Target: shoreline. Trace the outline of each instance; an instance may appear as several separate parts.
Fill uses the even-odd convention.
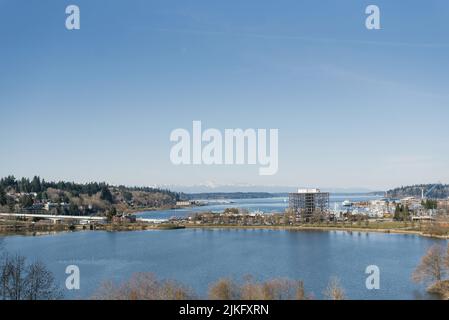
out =
[[[351,227],[328,227],[306,226],[250,226],[228,225],[185,225],[185,229],[202,229],[255,229],[278,230],[306,231],[321,231],[326,232],[335,231],[358,232],[386,233],[416,235],[424,237],[443,239],[449,240],[449,235],[435,235],[427,234],[421,231],[415,230],[386,229],[384,228],[373,228]]]
[[[168,225],[142,224],[117,224],[91,230],[87,228],[82,228],[78,227],[73,229],[63,228],[45,230],[43,227],[39,230],[35,230],[5,231],[0,230],[0,237],[20,235],[25,236],[35,236],[71,232],[85,231],[128,232],[154,230],[159,230],[163,231],[183,229],[232,229],[275,230],[302,231],[318,231],[327,232],[336,231],[355,232],[397,234],[415,235],[430,238],[448,240],[449,235],[438,235],[428,234],[418,230],[409,230],[390,228],[372,228],[339,226],[315,226],[297,225],[293,226],[285,225],[256,225],[252,226],[234,225],[223,225],[201,224],[197,225],[191,224],[172,224]]]
[[[205,206],[203,205],[195,205],[183,206],[179,206],[173,205],[175,206],[157,207],[151,207],[137,208],[133,208],[124,210],[124,213],[134,214],[137,215],[142,214],[146,212],[159,211],[173,210],[184,209],[195,208]]]

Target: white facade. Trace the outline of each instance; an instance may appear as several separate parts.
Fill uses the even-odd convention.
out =
[[[305,194],[303,193],[320,193],[320,189],[314,188],[310,189],[299,189],[298,188],[297,193]]]

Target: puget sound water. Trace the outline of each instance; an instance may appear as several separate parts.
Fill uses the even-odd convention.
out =
[[[71,232],[37,236],[0,236],[0,248],[26,256],[30,261],[39,260],[45,263],[54,274],[59,285],[65,289],[65,270],[68,265],[78,265],[81,275],[81,289],[73,291],[64,290],[65,298],[90,298],[102,281],[110,280],[118,282],[128,279],[134,272],[151,272],[159,277],[178,280],[194,289],[198,295],[205,297],[209,284],[223,277],[234,277],[237,281],[248,274],[260,280],[282,277],[304,281],[306,290],[319,300],[331,276],[338,277],[349,299],[426,299],[433,298],[425,293],[425,287],[411,282],[411,274],[428,248],[436,242],[446,246],[448,241],[411,235],[336,231],[297,231],[258,229],[179,229],[120,232],[90,231]],[[368,265],[377,265],[380,270],[380,290],[368,290],[365,285],[366,277],[365,270]]]
[[[216,212],[221,212],[227,208],[231,208],[235,207],[247,210],[251,212],[256,211],[261,211],[265,213],[283,213],[288,206],[288,198],[284,197],[277,197],[275,198],[243,199],[231,199],[212,201],[214,200],[207,200],[208,204],[204,206],[192,207],[176,209],[148,211],[142,212],[137,215],[142,218],[163,219],[168,219],[172,217],[185,217],[197,212],[203,212],[207,211]],[[344,200],[350,200],[351,202],[372,200],[382,198],[378,196],[366,195],[346,195],[330,195],[330,209],[341,209],[341,205]]]

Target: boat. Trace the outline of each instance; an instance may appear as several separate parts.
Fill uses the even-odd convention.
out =
[[[350,201],[348,200],[344,200],[346,201],[343,201],[342,206],[346,207],[350,207],[354,204]]]

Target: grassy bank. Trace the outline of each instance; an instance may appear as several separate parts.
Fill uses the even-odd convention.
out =
[[[373,226],[327,225],[329,226],[317,225],[257,225],[253,226],[233,225],[225,225],[203,224],[198,225],[188,224],[187,223],[186,228],[208,228],[210,229],[215,228],[244,229],[261,229],[282,230],[305,231],[337,231],[360,232],[394,233],[397,234],[408,234],[445,239],[449,239],[449,235],[441,235],[426,233],[425,231],[408,227],[401,227],[384,225],[383,227]]]
[[[38,232],[54,232],[67,231],[71,229],[69,225],[56,224],[44,223],[46,224],[37,223],[33,223],[26,221],[10,221],[0,220],[0,234],[26,234]]]
[[[101,225],[57,224],[45,223],[34,223],[27,221],[0,220],[0,234],[31,234],[37,232],[53,232],[83,230],[124,231],[163,230],[171,230],[187,228],[196,229],[260,229],[281,230],[304,231],[336,231],[359,232],[393,233],[398,234],[409,234],[444,239],[449,239],[447,232],[444,234],[437,234],[429,232],[425,227],[413,226],[408,226],[400,222],[386,222],[367,225],[333,224],[326,225],[320,224],[288,225],[247,225],[225,224],[186,224],[166,223],[160,224],[138,223],[113,223]]]

